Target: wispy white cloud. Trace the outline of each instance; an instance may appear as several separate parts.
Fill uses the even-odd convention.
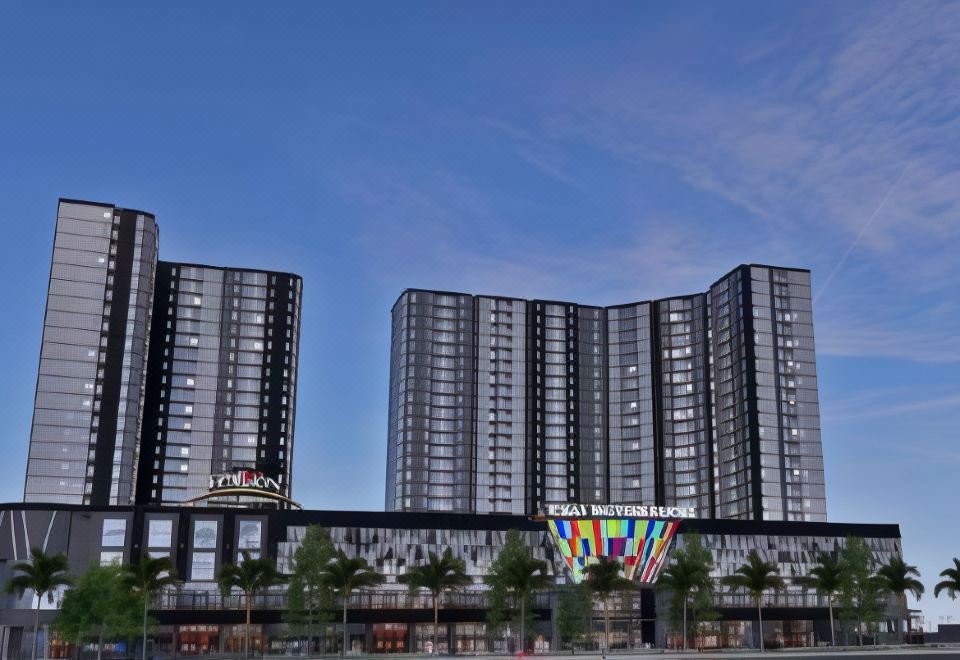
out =
[[[673,169],[691,188],[714,195],[743,210],[796,247],[796,254],[814,269],[815,282],[837,269],[837,280],[819,285],[824,295],[817,307],[822,350],[839,355],[882,356],[916,360],[960,360],[956,328],[960,323],[960,307],[937,319],[928,310],[960,287],[960,171],[960,87],[952,83],[960,77],[960,4],[905,2],[861,6],[840,30],[828,32],[799,57],[788,53],[796,44],[769,36],[745,49],[744,64],[766,59],[777,75],[733,91],[696,80],[622,69],[598,79],[578,111],[543,118],[542,131],[563,142],[588,143],[630,163],[650,162]],[[910,308],[907,321],[890,316],[891,300]],[[770,239],[758,231],[746,237],[747,244]]]
[[[488,117],[483,120],[484,124],[508,137],[512,143],[516,155],[542,173],[563,183],[582,190],[582,186],[576,178],[569,173],[569,159],[562,148],[548,140],[536,136],[530,132],[503,120]]]
[[[530,111],[463,117],[463,131],[511,152],[535,171],[573,190],[582,199],[596,199],[576,160],[585,153],[619,163],[620,217],[561,230],[549,220],[557,211],[554,199],[538,199],[504,185],[495,172],[487,179],[449,168],[443,159],[423,154],[401,163],[365,163],[343,175],[342,191],[366,211],[359,235],[379,256],[374,268],[381,277],[402,283],[608,303],[700,290],[736,263],[755,261],[813,268],[819,352],[824,355],[891,358],[924,362],[960,360],[960,306],[942,306],[960,286],[960,86],[950,84],[960,77],[960,5],[910,2],[870,5],[831,15],[828,29],[820,29],[821,15],[799,17],[807,28],[779,25],[741,46],[740,65],[772,73],[750,77],[747,84],[718,86],[670,68],[623,66],[564,72],[529,92],[548,100]],[[693,193],[725,201],[734,209],[721,219],[697,214],[696,210],[649,211],[648,181],[637,173],[653,169],[684,182]]]
[[[910,388],[868,390],[842,399],[836,399],[824,404],[822,412],[825,423],[875,418],[903,416],[936,410],[951,410],[960,415],[960,392],[921,398],[916,398],[917,392]],[[960,457],[960,451],[953,455]]]
[[[883,357],[933,363],[951,363],[960,362],[960,337],[957,333],[955,323],[933,324],[925,320],[921,322],[921,328],[885,327],[881,319],[865,322],[849,321],[834,321],[828,318],[817,326],[817,350],[820,355],[830,355],[842,357]]]
[[[364,225],[355,229],[355,236],[374,257],[369,261],[372,275],[398,288],[413,286],[532,298],[558,299],[601,305],[701,292],[750,253],[739,245],[706,240],[702,228],[689,226],[675,217],[644,218],[644,226],[618,241],[603,238],[604,232],[591,232],[588,224],[583,227],[584,241],[578,242],[569,231],[558,231],[548,222],[539,228],[535,223],[511,223],[510,218],[527,212],[550,217],[550,206],[538,207],[490,188],[484,182],[441,171],[431,165],[403,169],[368,162],[342,179],[341,192],[363,208]],[[788,258],[788,252],[767,245],[762,253],[778,262]],[[585,240],[596,235],[600,240]]]

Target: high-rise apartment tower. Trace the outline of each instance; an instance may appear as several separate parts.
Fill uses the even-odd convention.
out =
[[[100,505],[182,502],[208,493],[212,477],[237,470],[257,472],[277,483],[281,496],[290,497],[302,285],[301,277],[288,273],[158,262],[158,229],[153,215],[100,203],[61,199],[59,204],[24,493],[24,501]],[[239,496],[218,502],[245,505],[251,498]]]
[[[694,507],[702,518],[826,520],[809,270],[743,264],[702,293],[608,307],[411,289],[403,292],[393,308],[386,500],[387,510],[535,514],[551,503],[634,503]]]
[[[293,274],[160,262],[158,268],[140,467],[139,502],[178,503],[208,493],[210,476],[242,468],[260,471],[279,483],[282,495],[290,496],[300,317],[302,278]]]
[[[134,495],[152,301],[157,252],[158,229],[152,214],[96,203],[60,200],[58,211],[23,500],[77,504],[119,505],[132,503]]]

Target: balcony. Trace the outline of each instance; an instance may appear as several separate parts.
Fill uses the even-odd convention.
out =
[[[246,608],[246,597],[237,593],[224,597],[216,590],[192,590],[166,591],[157,598],[155,609],[164,611],[175,610],[237,610]],[[349,609],[369,610],[432,609],[432,597],[426,592],[411,595],[405,590],[367,591],[351,594],[348,605]],[[443,595],[441,599],[441,609],[487,609],[488,600],[485,592],[462,592]],[[287,610],[287,593],[278,591],[254,596],[251,609],[260,610]],[[545,592],[534,595],[534,608],[545,609],[550,608],[550,594]]]

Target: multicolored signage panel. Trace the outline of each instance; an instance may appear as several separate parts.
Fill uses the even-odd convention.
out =
[[[642,584],[651,584],[655,582],[666,557],[667,551],[679,524],[678,520],[664,520],[625,518],[575,519],[548,519],[549,528],[576,583],[583,581],[586,566],[603,558],[614,558],[624,563],[625,577],[632,580],[638,577]]]

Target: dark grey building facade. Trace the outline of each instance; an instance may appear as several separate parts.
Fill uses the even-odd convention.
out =
[[[160,261],[158,269],[141,454],[139,503],[182,502],[209,492],[210,475],[243,468],[260,471],[279,482],[283,496],[290,496],[302,286],[302,279],[294,274],[204,266]]]
[[[696,508],[700,517],[766,520],[826,521],[809,270],[742,264],[702,293],[608,307],[411,289],[403,292],[393,308],[386,497],[387,510],[533,514],[552,502],[636,502]]]
[[[158,238],[158,228],[151,214],[110,205],[63,199],[59,202],[23,501],[105,505],[131,504],[134,500]]]
[[[510,529],[517,529],[534,558],[546,562],[548,574],[556,578],[558,588],[534,595],[533,649],[561,652],[556,627],[558,596],[571,579],[545,522],[523,516],[388,512],[263,510],[161,506],[106,507],[0,503],[0,583],[9,579],[13,563],[28,559],[31,544],[48,553],[65,553],[75,576],[94,563],[134,563],[143,553],[171,558],[183,583],[158,595],[150,613],[158,622],[148,654],[167,656],[242,654],[245,601],[238,592],[223,598],[215,578],[222,566],[236,562],[241,551],[274,560],[280,572],[291,573],[294,555],[310,524],[328,528],[336,548],[353,557],[361,557],[385,577],[383,585],[354,592],[349,601],[348,644],[353,653],[427,652],[433,636],[432,600],[427,592],[414,594],[397,578],[447,548],[463,561],[472,583],[457,593],[445,595],[439,614],[439,651],[462,654],[516,650],[516,627],[487,628],[488,593],[485,581]],[[720,580],[736,571],[753,551],[776,566],[787,584],[764,597],[763,632],[768,646],[814,646],[831,638],[827,599],[792,579],[807,574],[824,553],[837,559],[851,536],[862,537],[879,564],[902,554],[898,525],[682,519],[674,543],[684,547],[689,534],[697,533],[712,556],[718,621],[706,624],[699,640],[706,648],[745,648],[757,645],[756,605],[747,592],[720,588]],[[666,596],[646,586],[610,600],[610,647],[620,649],[677,648],[682,644],[670,619]],[[286,624],[287,585],[276,585],[252,600],[252,652],[291,655],[305,652],[304,632]],[[0,660],[29,658],[35,598],[0,593]],[[44,633],[37,657],[73,659],[77,648]],[[342,626],[321,623],[322,650],[336,656]],[[41,627],[51,624],[64,591],[60,589],[53,604],[41,599]],[[594,605],[592,638],[598,643],[603,638],[603,609],[599,598]],[[139,656],[138,634],[116,658]],[[885,619],[893,621],[897,607],[891,597]],[[897,639],[889,623],[885,639]]]

